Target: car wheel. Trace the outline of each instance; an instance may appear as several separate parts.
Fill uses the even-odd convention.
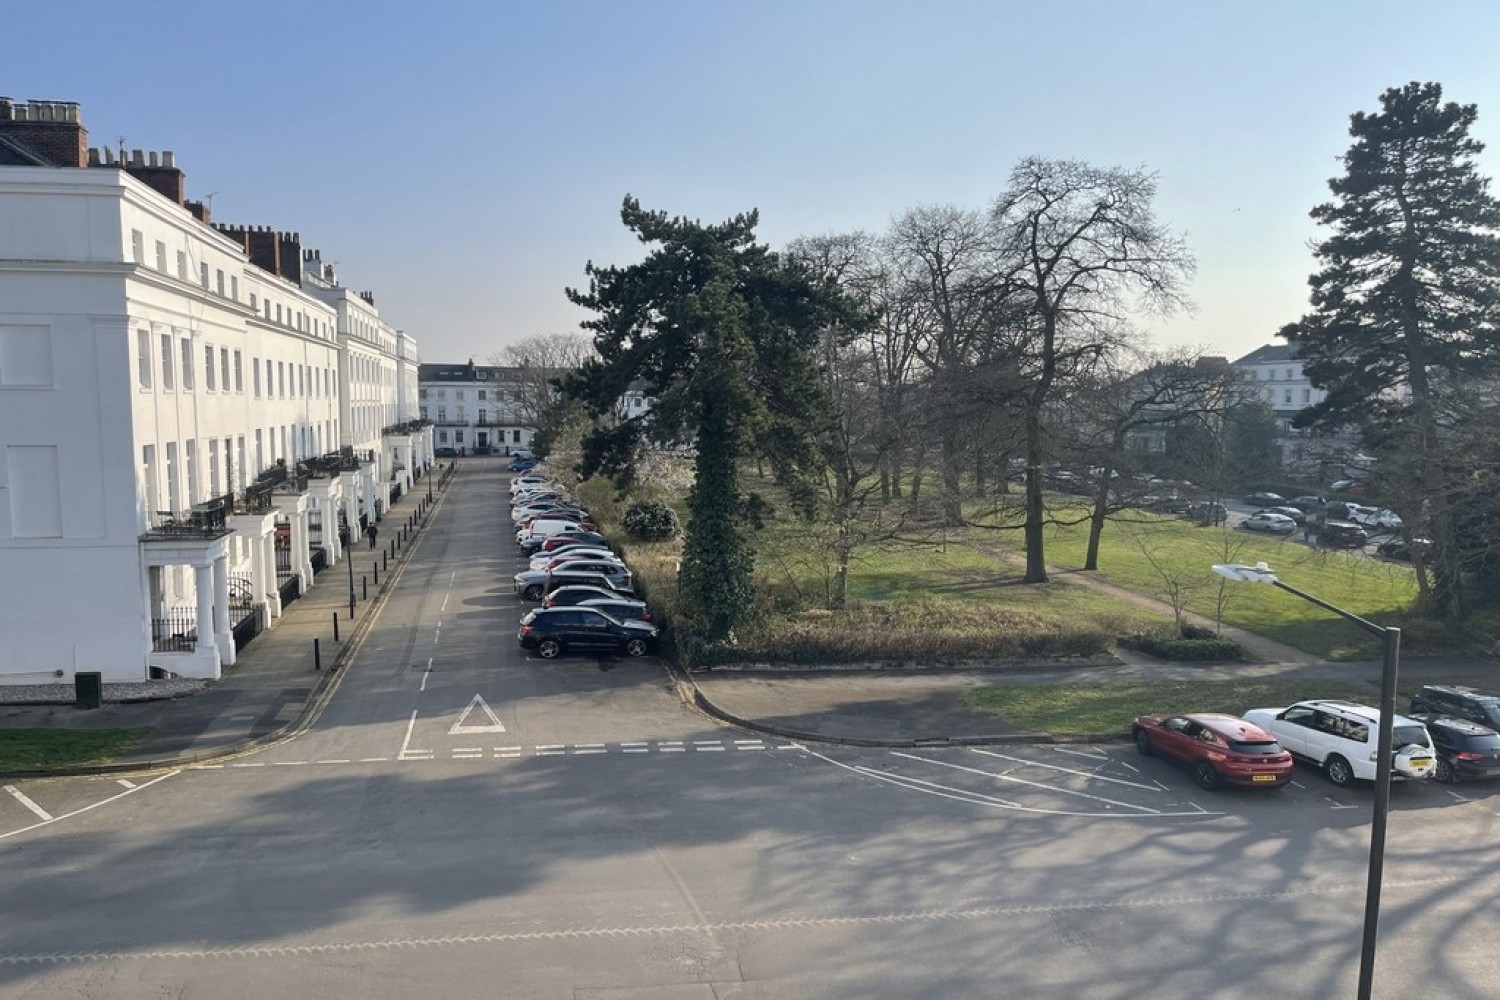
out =
[[[1205,790],[1214,791],[1219,784],[1220,780],[1218,773],[1208,761],[1201,761],[1196,765],[1194,773],[1195,779],[1198,785]]]
[[[647,651],[647,643],[643,640],[638,638],[634,638],[629,640],[625,643],[624,650],[627,656],[634,657],[639,657],[645,655]]]
[[[1335,754],[1327,758],[1324,763],[1323,768],[1326,778],[1334,785],[1338,787],[1347,787],[1353,783],[1354,777],[1351,766],[1345,758]]]
[[[522,592],[522,596],[525,600],[532,601],[540,601],[544,595],[542,586],[534,584],[526,587]]]
[[[546,659],[556,658],[562,651],[561,645],[557,640],[551,639],[544,639],[537,645],[537,652],[540,657]]]
[[[1144,756],[1152,756],[1154,753],[1149,737],[1144,729],[1137,728],[1135,732],[1134,737],[1135,744],[1139,753]]]
[[[1447,783],[1452,783],[1457,779],[1451,763],[1447,760],[1439,757],[1436,763],[1433,776],[1436,781]]]

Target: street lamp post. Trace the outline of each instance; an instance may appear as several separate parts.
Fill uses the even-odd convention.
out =
[[[1282,582],[1264,561],[1252,566],[1237,564],[1214,564],[1213,572],[1232,580],[1267,584],[1295,595],[1339,616],[1382,640],[1383,656],[1378,734],[1376,787],[1371,829],[1366,894],[1357,995],[1358,1000],[1370,1000],[1372,991],[1392,768],[1394,704],[1398,671],[1401,629],[1376,624]]]

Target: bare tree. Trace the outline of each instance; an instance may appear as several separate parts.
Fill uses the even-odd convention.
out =
[[[1026,306],[1026,321],[1017,327],[1019,355],[1028,383],[1023,412],[1027,458],[1025,535],[1027,552],[1025,582],[1040,583],[1048,580],[1044,550],[1043,466],[1048,450],[1043,416],[1054,392],[1115,349],[1127,307],[1133,303],[1163,313],[1184,303],[1180,290],[1195,266],[1181,238],[1160,226],[1153,216],[1154,176],[1142,170],[1099,169],[1080,162],[1027,158],[1012,172],[1010,187],[992,209],[993,238],[1009,266],[1005,276],[1006,291]]]
[[[532,336],[507,345],[488,359],[491,365],[513,369],[510,380],[512,397],[508,402],[508,408],[515,422],[538,429],[547,428],[558,419],[558,398],[556,380],[579,367],[595,355],[591,340],[582,334],[553,333]]]

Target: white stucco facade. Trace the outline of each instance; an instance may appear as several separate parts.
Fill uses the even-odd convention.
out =
[[[0,636],[0,684],[68,681],[79,671],[98,671],[106,682],[142,680],[155,673],[214,678],[235,659],[230,612],[253,608],[270,623],[281,613],[281,589],[294,577],[303,588],[311,581],[314,561],[339,559],[338,513],[370,509],[389,498],[393,457],[405,446],[408,471],[430,456],[430,428],[404,428],[393,452],[382,429],[415,418],[416,341],[392,330],[365,300],[336,286],[308,287],[252,263],[243,246],[118,167],[0,166]],[[317,463],[341,446],[352,446],[348,470]],[[403,379],[410,385],[407,405],[398,398]]]

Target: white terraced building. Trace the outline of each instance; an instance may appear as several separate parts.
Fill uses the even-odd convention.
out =
[[[204,205],[183,199],[184,178],[171,153],[90,151],[75,103],[17,103],[0,97],[0,636],[0,683],[70,682],[79,672],[98,672],[106,683],[167,675],[216,679],[258,628],[270,625],[320,569],[342,558],[339,524],[357,529],[432,464],[431,430],[416,419],[416,342],[381,319],[369,293],[351,294],[294,233],[212,224]]]

